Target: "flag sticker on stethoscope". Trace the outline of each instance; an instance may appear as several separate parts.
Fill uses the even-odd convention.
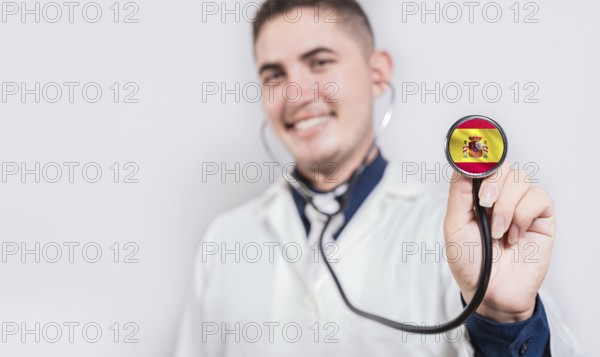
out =
[[[454,124],[451,128],[446,139],[446,155],[451,165],[460,172],[470,177],[484,177],[493,173],[502,163],[506,157],[507,145],[506,137],[503,130],[496,122],[489,118],[477,115],[473,115],[461,119]]]

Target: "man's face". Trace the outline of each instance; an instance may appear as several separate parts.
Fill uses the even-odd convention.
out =
[[[323,16],[315,22],[314,11],[302,8],[302,15],[299,21],[292,23],[280,16],[264,24],[256,41],[255,50],[260,79],[263,84],[263,104],[266,115],[273,129],[294,157],[297,162],[304,164],[334,162],[340,165],[358,150],[364,150],[364,143],[372,141],[372,75],[364,45],[341,24],[325,22]]]

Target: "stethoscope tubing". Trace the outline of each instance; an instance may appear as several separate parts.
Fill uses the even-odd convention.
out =
[[[354,306],[350,301],[344,290],[340,281],[330,263],[323,249],[323,242],[326,230],[334,215],[328,215],[319,237],[319,252],[346,306],[353,312],[362,317],[382,324],[389,327],[409,333],[428,334],[440,334],[460,327],[477,309],[485,296],[491,275],[492,265],[492,253],[493,255],[490,227],[486,209],[479,204],[479,199],[478,194],[481,183],[481,179],[473,179],[473,197],[476,216],[480,230],[482,247],[482,261],[477,288],[473,297],[458,316],[448,322],[432,325],[422,325],[405,323],[396,321],[365,311]]]
[[[354,306],[346,294],[339,279],[331,265],[323,248],[323,242],[326,230],[334,216],[344,211],[350,200],[350,195],[358,178],[366,166],[369,156],[376,146],[376,141],[386,130],[392,117],[395,99],[395,89],[391,83],[386,82],[391,91],[390,102],[371,144],[359,167],[354,171],[346,182],[349,186],[341,197],[340,207],[333,213],[322,212],[313,202],[314,195],[307,186],[298,179],[287,181],[302,197],[320,213],[326,216],[326,220],[319,237],[319,252],[346,306],[357,315],[395,329],[410,333],[427,334],[440,334],[460,327],[477,310],[484,298],[490,281],[492,266],[492,243],[490,227],[486,209],[480,205],[478,193],[483,178],[473,178],[473,198],[474,208],[479,227],[482,246],[482,258],[480,272],[478,280],[478,285],[473,297],[458,316],[448,322],[431,325],[422,325],[399,322],[365,311]],[[261,138],[268,155],[274,160],[278,161],[267,143],[265,131],[266,125],[266,120],[261,127]]]

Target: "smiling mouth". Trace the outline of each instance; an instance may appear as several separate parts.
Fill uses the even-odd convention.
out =
[[[335,111],[327,114],[315,116],[300,120],[294,123],[289,124],[285,124],[286,129],[289,130],[303,131],[311,129],[322,125],[335,118]]]

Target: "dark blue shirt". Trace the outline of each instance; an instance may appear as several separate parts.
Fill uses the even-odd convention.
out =
[[[466,324],[469,335],[477,356],[550,356],[550,331],[544,307],[538,294],[536,298],[536,304],[533,315],[529,319],[515,323],[500,323],[486,318],[476,313],[467,320]],[[463,306],[467,306],[463,300]]]
[[[533,316],[526,320],[515,323],[500,323],[486,318],[476,313],[467,320],[466,327],[470,337],[470,341],[475,350],[475,356],[550,356],[550,331],[543,304],[538,295]],[[353,216],[360,206],[380,181],[383,176],[388,163],[379,151],[377,156],[364,170],[350,193],[350,200],[344,212],[344,224],[334,236],[334,240],[338,237],[345,225]],[[310,223],[304,213],[307,202],[299,193],[292,189],[293,197],[307,234],[310,230]],[[315,189],[309,182],[304,182],[314,192],[324,193]]]
[[[332,236],[336,240],[338,236],[370,193],[380,181],[383,175],[388,162],[378,150],[378,155],[372,162],[368,164],[358,178],[350,195],[350,199],[344,213],[344,225]],[[310,223],[304,212],[307,201],[297,191],[292,189],[292,193],[294,200],[299,212],[307,234],[307,236],[310,230]],[[309,182],[303,181],[312,191],[319,193],[325,193],[318,190]],[[300,177],[298,174],[296,177]]]

